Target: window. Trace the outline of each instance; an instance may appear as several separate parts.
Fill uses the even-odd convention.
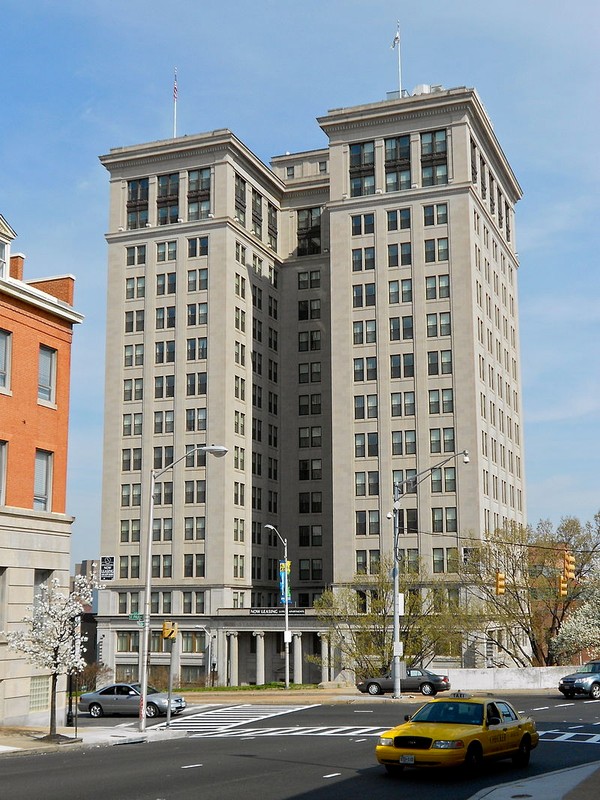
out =
[[[159,225],[173,224],[178,222],[179,218],[179,202],[178,198],[179,190],[179,173],[158,176],[157,206],[158,222]]]
[[[38,399],[50,403],[54,403],[56,398],[56,373],[57,351],[51,348],[41,345],[39,349],[38,376]]]
[[[394,210],[387,212],[387,231],[393,231],[401,229],[410,229],[411,225],[411,211],[409,207],[404,209]]]
[[[370,234],[374,233],[374,216],[373,212],[368,214],[351,216],[351,228],[353,236],[364,234]]]
[[[7,463],[7,458],[8,442],[0,440],[0,506],[4,505],[6,501],[6,485]],[[0,595],[0,616],[2,613],[2,598]],[[0,591],[1,589],[2,573],[0,569]]]
[[[52,462],[52,453],[41,450],[36,450],[35,457],[34,480],[34,493],[33,510],[51,511]]]
[[[447,184],[448,180],[447,161],[447,139],[445,130],[421,133],[421,168],[422,186],[427,186]]]
[[[10,389],[10,370],[12,337],[10,332],[4,330],[0,330],[0,390],[5,389]]]
[[[297,212],[297,256],[303,256],[317,254],[321,253],[321,207],[302,209]]]
[[[424,225],[427,226],[445,224],[447,223],[447,206],[446,202],[441,204],[429,205],[424,206]]]
[[[145,227],[148,223],[148,202],[149,180],[147,177],[133,180],[127,182],[127,229],[131,230]]]
[[[349,176],[350,174],[350,192],[352,197],[374,194],[375,190],[374,164],[375,160],[374,155],[374,141],[351,144],[349,149],[350,153]]]

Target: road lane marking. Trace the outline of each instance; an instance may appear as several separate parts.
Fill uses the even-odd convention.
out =
[[[541,707],[533,708],[532,710],[534,711],[547,710],[551,707],[548,706],[544,706],[546,707]]]
[[[341,773],[333,773],[322,776],[325,778],[330,778],[334,777],[341,776]]]
[[[559,708],[573,706],[576,704],[574,703],[565,703],[561,704],[557,704],[555,707],[555,708]]]
[[[183,765],[182,764],[181,769],[189,769],[201,767],[204,765],[202,764],[192,764],[188,765]]]

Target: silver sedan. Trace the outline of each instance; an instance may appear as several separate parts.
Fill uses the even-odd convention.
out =
[[[139,715],[141,695],[141,685],[137,683],[128,684],[122,683],[115,683],[101,688],[95,691],[82,694],[79,699],[78,708],[80,712],[89,712],[91,716],[96,718],[112,714]],[[146,716],[152,718],[167,713],[168,705],[168,694],[149,686],[146,707]],[[171,712],[174,716],[186,708],[186,700],[181,695],[171,695]]]

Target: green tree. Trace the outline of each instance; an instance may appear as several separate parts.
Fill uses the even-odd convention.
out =
[[[465,558],[462,575],[469,597],[469,609],[475,626],[479,620],[480,629],[488,631],[487,636],[494,639],[494,631],[503,631],[495,640],[496,646],[522,666],[549,666],[557,663],[557,653],[551,644],[569,614],[581,601],[585,587],[596,579],[595,563],[600,550],[600,512],[591,522],[581,523],[576,517],[564,517],[556,528],[548,521],[540,521],[536,527],[515,526],[496,531],[483,543],[476,542]],[[565,549],[575,558],[575,579],[567,581],[567,596],[560,596],[559,581],[563,573]],[[505,593],[497,596],[495,578],[497,570],[505,576]]]
[[[393,577],[391,560],[382,559],[378,573],[373,575],[357,574],[349,584],[325,591],[315,604],[318,617],[327,631],[334,649],[341,654],[343,668],[353,668],[358,679],[387,670],[390,666],[393,654]],[[460,645],[467,621],[455,600],[457,596],[456,586],[441,578],[424,580],[418,572],[401,571],[399,575],[399,588],[404,597],[404,613],[400,618],[400,639],[404,646],[404,657],[408,666],[429,664],[435,655],[460,655]],[[315,663],[320,663],[320,658],[314,657]]]

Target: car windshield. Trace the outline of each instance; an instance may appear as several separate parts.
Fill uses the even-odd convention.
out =
[[[600,672],[600,663],[590,663],[585,665],[584,665],[577,670],[577,672],[582,673],[595,673]]]
[[[435,702],[424,705],[411,717],[411,722],[423,722],[456,724],[481,725],[483,720],[483,706],[478,703]]]
[[[160,693],[159,690],[149,685],[148,685],[147,689],[147,693],[148,695],[152,694],[156,694]],[[136,691],[141,694],[141,684],[139,683],[135,683],[130,686]]]

